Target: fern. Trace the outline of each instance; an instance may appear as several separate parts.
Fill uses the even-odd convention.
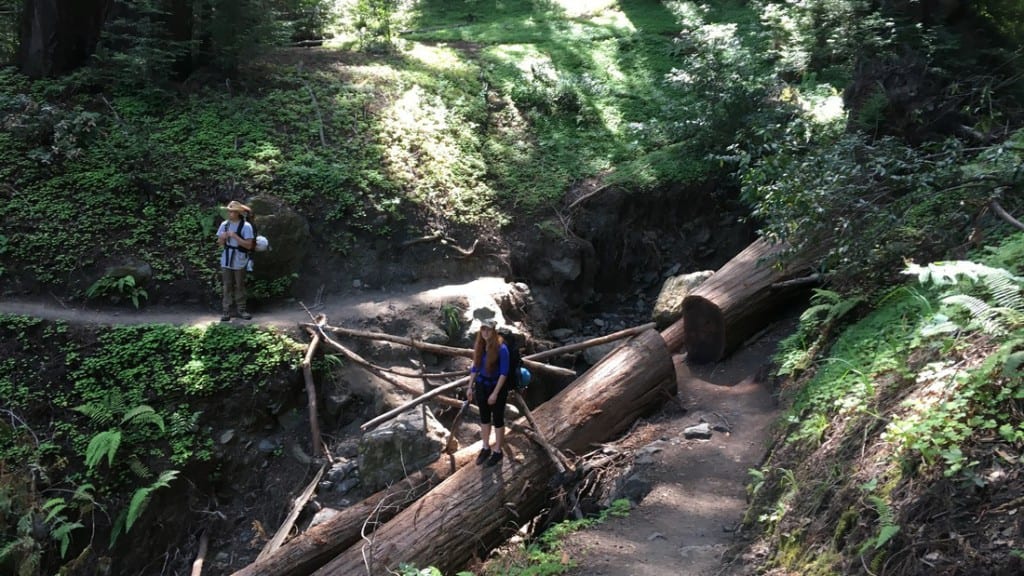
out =
[[[157,426],[161,432],[165,431],[164,421],[160,415],[152,408],[146,405],[140,405],[125,413],[121,420],[122,426],[130,422],[140,426],[146,424],[153,424]]]
[[[1002,268],[996,268],[968,261],[934,262],[925,267],[910,263],[904,271],[905,274],[916,275],[921,283],[952,287],[951,291],[941,300],[943,304],[965,310],[969,316],[966,328],[976,328],[991,335],[1003,335],[1017,326],[1024,324],[1024,299],[1021,288],[1024,283],[1024,278],[1019,277]],[[946,331],[948,319],[943,316],[938,324],[944,327],[942,331]]]
[[[106,455],[108,462],[108,466],[112,466],[114,457],[120,444],[122,435],[120,431],[111,429],[97,434],[92,438],[87,448],[86,455],[86,465],[91,471]]]
[[[1024,370],[1022,370],[1022,365],[1024,365],[1024,351],[1018,351],[1010,354],[1003,366],[1001,373],[1005,378],[1019,378],[1024,377]]]
[[[81,523],[75,522],[74,523],[62,522],[52,530],[50,535],[52,539],[60,543],[60,553],[62,558],[65,558],[70,542],[70,533],[76,529],[85,527]]]
[[[175,470],[166,470],[160,474],[158,479],[148,486],[136,490],[132,497],[125,519],[125,532],[130,531],[131,527],[137,520],[144,510],[149,501],[152,492],[160,488],[169,487],[171,481],[177,477],[179,471]]]
[[[900,531],[900,526],[896,523],[894,514],[890,505],[883,499],[874,495],[870,495],[866,498],[873,506],[878,515],[880,526],[879,532],[877,536],[865,543],[864,549],[872,544],[875,550],[880,549]]]

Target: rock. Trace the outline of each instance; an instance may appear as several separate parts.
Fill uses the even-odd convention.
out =
[[[685,428],[683,432],[685,439],[710,439],[712,436],[712,431],[710,425],[705,422],[697,425]]]
[[[554,275],[558,276],[567,281],[573,281],[577,279],[581,273],[582,269],[582,265],[579,258],[564,257],[566,258],[554,259],[548,260],[547,263]]]
[[[304,465],[308,465],[312,463],[312,459],[297,443],[291,443],[288,450],[291,456],[299,463]]]
[[[550,331],[550,336],[554,339],[558,340],[563,341],[571,337],[574,333],[573,329],[565,328],[559,328]]]
[[[623,484],[622,493],[624,497],[628,498],[631,502],[638,503],[650,492],[652,488],[651,483],[637,474],[633,474],[628,477]]]
[[[400,479],[437,459],[444,450],[448,432],[436,419],[428,408],[424,419],[422,410],[417,409],[402,415],[363,435],[360,441],[358,458],[360,475],[362,481],[370,491],[376,491]]]
[[[305,422],[306,416],[303,412],[296,408],[294,408],[282,412],[277,417],[278,422],[280,427],[285,430],[292,430]]]
[[[236,437],[236,433],[234,429],[228,429],[221,433],[218,439],[219,443],[223,445],[231,443]]]
[[[361,481],[359,477],[350,477],[339,483],[334,486],[334,492],[340,495],[344,495],[360,485]]]
[[[657,539],[661,539],[665,540],[666,539],[664,535],[659,532],[655,532],[650,535],[647,538],[648,541],[653,541]]]
[[[355,403],[355,397],[350,390],[343,386],[330,380],[324,388],[323,397],[324,410],[331,416],[336,418]]]
[[[347,363],[335,370],[335,375],[348,390],[370,405],[370,410],[375,414],[381,414],[405,403],[408,399],[407,395],[396,390],[393,385],[362,368],[351,363]]]
[[[269,239],[270,247],[269,251],[259,252],[254,255],[253,276],[258,279],[272,280],[289,277],[298,272],[311,244],[311,235],[308,221],[282,200],[272,196],[258,196],[248,200],[247,204],[253,209],[256,233]]]
[[[664,282],[652,312],[652,319],[657,324],[659,329],[666,327],[680,318],[682,314],[682,303],[685,297],[711,276],[715,271],[706,270],[670,277]]]
[[[591,365],[597,364],[602,358],[619,346],[623,342],[610,342],[608,343],[590,347],[584,350],[583,353],[584,360]]]
[[[137,286],[144,286],[152,277],[152,268],[148,263],[133,259],[127,261],[109,266],[103,273],[103,277],[108,277],[114,279],[120,279],[129,276],[133,277]]]
[[[356,460],[338,459],[326,473],[326,478],[332,482],[340,482],[346,478],[351,474],[358,469],[358,463]]]
[[[598,327],[604,327],[606,323],[603,319],[599,318],[595,318],[593,321],[593,324]]]
[[[272,453],[277,450],[279,446],[274,440],[270,439],[264,439],[259,442],[257,447],[258,451],[262,453],[267,454]]]
[[[342,512],[333,508],[323,508],[315,514],[310,523],[309,528],[311,528],[328,521]]]
[[[352,282],[352,287],[357,289],[362,287],[362,281],[358,279],[354,279]]]

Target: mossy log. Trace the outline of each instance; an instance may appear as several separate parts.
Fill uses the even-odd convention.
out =
[[[806,288],[805,284],[783,282],[807,271],[818,260],[818,251],[809,250],[799,254],[787,254],[789,247],[784,243],[772,244],[760,238],[728,262],[684,299],[682,317],[662,332],[667,347],[673,351],[685,347],[689,360],[698,363],[716,362],[741,345],[745,339],[760,330],[783,305],[799,291]]]

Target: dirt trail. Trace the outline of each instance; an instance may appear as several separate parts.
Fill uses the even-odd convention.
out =
[[[788,326],[776,326],[721,363],[703,367],[688,367],[680,356],[676,356],[679,396],[687,410],[667,408],[637,429],[623,443],[638,451],[634,470],[651,485],[651,490],[626,518],[613,518],[596,528],[571,535],[566,541],[566,552],[579,564],[569,573],[575,576],[712,576],[722,571],[722,554],[733,541],[733,533],[745,511],[748,469],[757,467],[764,458],[770,428],[779,411],[766,384],[759,381],[780,337],[787,333]],[[721,425],[731,430],[727,433],[715,431],[710,440],[685,440],[683,429],[700,423],[702,418],[713,426]]]
[[[330,296],[314,307],[314,302],[305,302],[316,313],[325,313],[332,324],[354,322],[384,314],[421,307],[436,307],[455,298],[468,298],[471,307],[495,303],[489,297],[507,290],[503,278],[485,277],[461,284],[420,283],[404,285],[394,289],[371,289],[355,290]],[[219,321],[220,315],[217,311],[182,305],[170,306],[144,306],[138,310],[127,307],[119,309],[90,307],[85,305],[69,306],[55,300],[17,300],[8,299],[0,301],[0,314],[24,315],[51,320],[62,320],[74,323],[102,325],[166,324],[185,325],[203,325]],[[309,321],[309,317],[300,304],[294,301],[251,309],[254,317],[251,321],[232,319],[234,324],[256,324],[292,330],[299,323]]]

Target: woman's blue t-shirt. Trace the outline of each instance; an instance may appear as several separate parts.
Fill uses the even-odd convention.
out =
[[[499,350],[499,355],[498,370],[496,374],[487,373],[487,353],[485,349],[481,359],[481,367],[479,371],[480,376],[486,381],[492,383],[496,383],[499,377],[502,375],[508,376],[510,367],[510,360],[509,351],[505,343],[501,343]]]

